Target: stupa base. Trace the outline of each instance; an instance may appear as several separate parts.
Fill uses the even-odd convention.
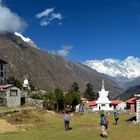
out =
[[[95,107],[94,109],[93,107],[93,111],[114,111],[114,109],[110,107],[101,107],[99,110],[99,107]]]

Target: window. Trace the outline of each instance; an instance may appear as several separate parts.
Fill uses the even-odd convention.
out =
[[[3,72],[2,73],[1,71],[0,76],[3,77]]]
[[[10,90],[10,96],[18,96],[18,94],[17,90]]]
[[[3,70],[3,64],[0,65],[0,70]]]

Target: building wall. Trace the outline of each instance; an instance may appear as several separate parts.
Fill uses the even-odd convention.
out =
[[[20,106],[21,104],[21,90],[19,88],[15,87],[11,87],[7,89],[6,94],[7,106],[9,107],[16,106]]]
[[[20,101],[20,99],[22,98],[18,97],[7,97],[7,106],[9,107],[20,106],[21,99]]]
[[[126,108],[126,102],[123,102],[119,103],[116,107],[116,109],[121,110],[125,110]]]

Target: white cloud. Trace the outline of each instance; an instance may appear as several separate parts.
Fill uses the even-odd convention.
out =
[[[49,8],[51,9],[46,9],[46,10],[36,15],[37,18],[48,17],[50,13],[54,11],[54,8]]]
[[[15,13],[13,12],[8,8],[2,4],[2,1],[0,1],[0,31],[4,31],[15,32],[15,31],[22,32],[24,30],[27,25],[25,21]]]
[[[46,26],[51,23],[51,22],[55,20],[59,20],[59,21],[63,18],[61,14],[59,13],[55,13],[54,8],[51,8],[47,9],[42,12],[37,14],[36,17],[39,19],[41,19],[40,24],[42,26]]]
[[[127,58],[121,61],[121,60],[114,59],[108,58],[110,59],[98,60],[87,60],[84,64],[101,73],[102,73],[115,77],[120,77],[135,78],[139,76],[140,76],[140,58],[135,57],[131,56],[128,56]]]
[[[72,46],[64,45],[66,46],[64,46],[59,50],[55,51],[51,51],[51,53],[56,54],[62,57],[67,57],[69,53],[72,48]]]
[[[63,46],[61,50],[58,50],[57,54],[63,57],[67,57],[69,53],[72,48],[72,46]]]

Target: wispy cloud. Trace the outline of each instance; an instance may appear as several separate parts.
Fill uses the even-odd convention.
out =
[[[42,26],[47,26],[48,25],[55,20],[59,20],[59,21],[63,18],[61,14],[57,12],[57,14],[54,10],[54,8],[51,8],[47,9],[42,12],[37,14],[36,17],[36,18],[41,19],[40,24]]]
[[[48,17],[50,13],[52,13],[54,10],[54,8],[49,8],[51,9],[47,9],[42,12],[37,14],[36,16],[37,18]]]
[[[55,51],[49,51],[52,53],[60,56],[66,58],[67,57],[69,53],[72,48],[72,46],[66,45],[64,46],[59,50]]]
[[[22,18],[15,13],[13,12],[7,7],[2,3],[2,0],[0,0],[0,31],[5,31],[14,32],[18,31],[16,32],[21,32],[26,28],[27,24]]]

